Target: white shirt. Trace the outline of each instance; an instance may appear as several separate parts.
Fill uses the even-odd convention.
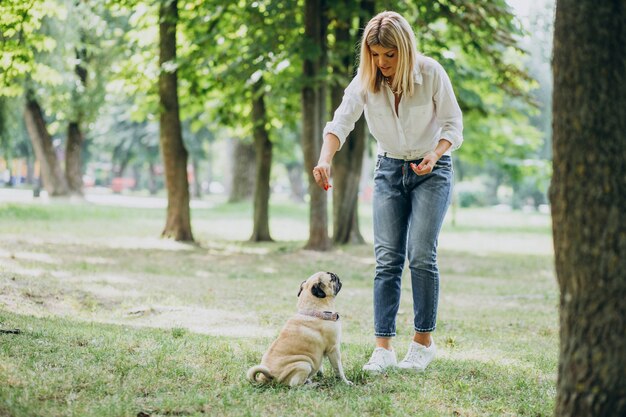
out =
[[[434,59],[419,55],[417,62],[417,67],[414,71],[416,85],[413,96],[403,94],[399,103],[397,116],[395,110],[395,97],[390,87],[385,82],[378,93],[363,90],[359,73],[345,90],[341,104],[335,111],[333,120],[327,123],[324,129],[324,136],[328,133],[334,133],[340,140],[340,150],[364,110],[369,130],[378,142],[378,154],[387,152],[396,155],[406,155],[416,159],[435,149],[440,139],[445,139],[453,144],[446,154],[458,148],[463,141],[462,132],[463,128],[462,113],[455,97],[449,77],[441,65]]]

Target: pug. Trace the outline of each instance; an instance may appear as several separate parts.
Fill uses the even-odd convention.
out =
[[[336,274],[329,272],[317,272],[301,284],[298,294],[297,313],[290,318],[262,358],[261,364],[251,367],[247,372],[247,377],[251,382],[266,383],[273,381],[293,387],[311,383],[311,378],[320,370],[324,355],[328,358],[337,375],[348,385],[353,385],[345,376],[341,360],[340,348],[341,326],[339,315],[334,308],[335,298],[342,286],[340,279]]]

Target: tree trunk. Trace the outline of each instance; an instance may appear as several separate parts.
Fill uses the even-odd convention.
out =
[[[83,194],[82,167],[81,154],[84,138],[79,126],[79,122],[70,122],[68,125],[67,141],[65,159],[65,175],[69,189],[72,194],[81,195]]]
[[[81,103],[74,104],[75,119],[69,122],[68,127],[65,160],[65,174],[69,189],[72,194],[79,195],[83,195],[82,166],[82,160],[81,155],[84,137],[80,127],[83,120],[84,111],[81,107]],[[80,84],[81,88],[76,88],[71,97],[78,98],[84,91],[87,83],[86,52],[84,48],[76,50],[76,64],[74,70]],[[84,41],[84,36],[81,36],[81,40]]]
[[[290,197],[293,202],[300,203],[304,203],[306,193],[304,187],[304,183],[302,179],[302,173],[303,167],[301,163],[294,162],[292,163],[287,163],[285,166],[290,186]]]
[[[255,147],[253,143],[248,143],[241,140],[235,140],[234,147],[232,169],[232,183],[228,203],[234,203],[250,199],[254,193],[256,176],[256,164]]]
[[[340,152],[334,157],[333,170],[333,182],[334,186],[333,203],[333,243],[338,244],[361,244],[365,242],[360,232],[358,218],[358,195],[365,149],[366,132],[364,116],[361,116]],[[336,53],[343,54],[341,64],[335,66],[334,71],[338,74],[343,73],[351,79],[354,75],[354,53],[350,45],[357,44],[358,38],[350,36],[350,20],[348,16],[339,16],[339,20],[336,25],[335,36],[335,45]],[[332,108],[335,109],[340,105],[346,85],[336,84],[333,88],[331,95]],[[374,12],[374,1],[362,0],[358,6],[367,14],[367,19],[371,18]],[[363,28],[368,20],[361,17],[359,27]]]
[[[155,164],[151,161],[148,164],[149,175],[148,180],[148,188],[150,195],[156,195],[158,191],[159,188],[157,184],[157,177],[158,177]]]
[[[163,237],[172,238],[178,241],[193,241],[190,219],[190,201],[187,168],[188,153],[183,142],[179,112],[177,89],[176,54],[176,26],[178,18],[177,0],[161,1],[159,9],[159,19],[160,51],[159,62],[161,71],[159,77],[159,91],[161,112],[160,117],[160,142],[164,165],[165,177],[168,199],[167,218],[165,227],[162,233]]]
[[[254,210],[253,231],[250,240],[255,242],[266,241],[272,241],[269,228],[269,210],[270,188],[270,180],[272,160],[272,142],[270,141],[269,134],[265,126],[267,125],[267,117],[265,104],[264,83],[262,76],[254,85],[253,90],[253,103],[252,108],[253,130],[253,134],[256,153],[256,181],[254,201]]]
[[[326,0],[306,0],[304,17],[306,42],[313,48],[318,48],[320,52],[317,57],[312,57],[309,49],[303,57],[303,72],[305,83],[302,89],[302,111],[303,115],[302,130],[302,138],[305,168],[309,181],[310,208],[309,219],[309,239],[306,245],[307,249],[324,251],[332,247],[328,234],[327,193],[315,183],[312,171],[318,160],[322,141],[322,125],[326,116],[325,105],[325,86],[323,81],[316,80],[326,68],[327,61],[326,38]]]
[[[338,244],[363,244],[365,241],[360,232],[358,220],[358,195],[365,148],[365,121],[362,116],[355,125],[354,129],[349,136],[341,151],[336,154],[333,165],[334,190],[333,201],[333,243]]]
[[[199,199],[202,197],[202,193],[200,177],[199,173],[200,171],[200,162],[199,158],[193,156],[193,152],[191,157],[192,161],[193,171],[194,176],[193,187],[192,186],[193,192],[193,197]]]
[[[137,191],[141,189],[142,189],[141,179],[142,169],[143,168],[142,164],[134,163],[131,167],[132,175],[134,182],[134,186],[133,184],[132,190]]]
[[[43,113],[39,104],[31,93],[27,93],[26,103],[24,116],[26,125],[36,157],[40,165],[40,175],[43,187],[47,192],[49,196],[66,196],[69,192],[67,183],[63,173],[49,134],[46,127]]]
[[[554,86],[553,105],[553,175],[550,193],[552,209],[556,273],[560,290],[560,353],[555,416],[626,416],[626,272],[626,166],[626,149],[624,138],[626,126],[626,3],[622,0],[600,2],[592,0],[558,0],[555,25],[553,65]]]

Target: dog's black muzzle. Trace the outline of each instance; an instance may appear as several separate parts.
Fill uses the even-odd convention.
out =
[[[335,293],[335,295],[337,295],[341,289],[342,285],[342,284],[338,276],[335,274],[331,272],[327,272],[331,277],[331,282],[334,283]]]

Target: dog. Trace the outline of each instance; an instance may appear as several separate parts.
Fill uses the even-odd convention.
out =
[[[328,358],[336,374],[348,385],[353,385],[345,376],[342,364],[340,349],[341,325],[338,314],[334,310],[334,300],[343,285],[336,274],[329,272],[317,272],[302,283],[298,292],[297,313],[288,320],[280,332],[278,337],[270,346],[263,356],[260,365],[253,366],[247,372],[247,378],[254,383],[267,383],[272,381],[294,387],[311,383],[311,378],[320,370],[324,355]]]

